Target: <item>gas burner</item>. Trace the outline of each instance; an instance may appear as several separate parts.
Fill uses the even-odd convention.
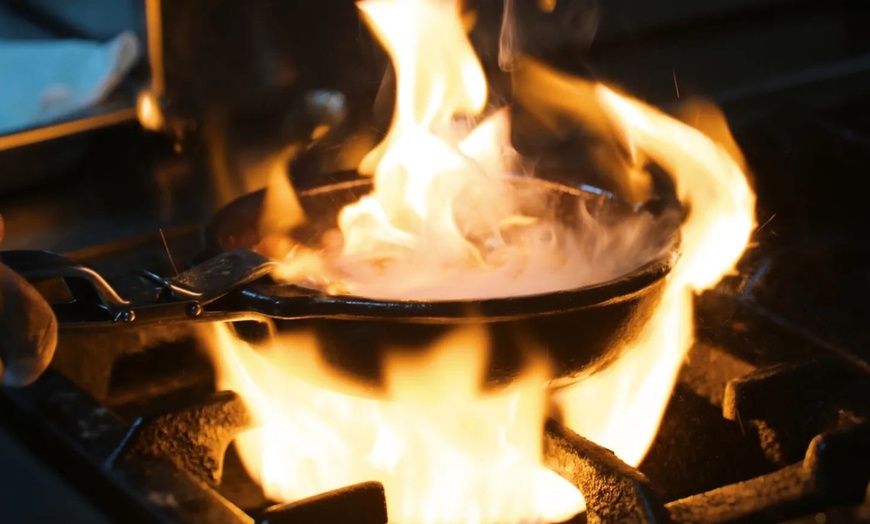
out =
[[[805,334],[749,298],[745,277],[727,281],[698,299],[698,339],[682,367],[674,393],[651,451],[637,470],[626,465],[611,452],[570,431],[555,419],[547,421],[543,444],[545,464],[575,485],[586,497],[587,511],[574,520],[661,522],[776,522],[827,515],[832,521],[865,518],[870,508],[866,495],[870,469],[870,411],[864,401],[870,394],[870,373],[861,359]],[[106,332],[78,328],[64,334],[52,369],[28,389],[0,391],[5,419],[17,421],[9,429],[111,518],[131,522],[327,522],[386,523],[384,488],[376,483],[359,484],[285,505],[268,499],[243,469],[231,441],[252,425],[251,415],[236,393],[215,391],[214,370],[187,322],[138,326],[134,323]],[[162,240],[157,235],[150,241],[83,252],[81,259],[125,295],[144,288],[141,277],[118,263],[160,274],[172,273]],[[174,258],[192,260],[198,243],[195,231],[181,230],[168,233],[169,246],[188,246],[187,252],[174,248]]]
[[[31,247],[50,237],[56,250],[97,245],[61,256],[50,252],[0,252],[0,261],[37,283],[51,301],[62,327],[53,365],[32,386],[0,389],[0,426],[103,515],[116,522],[221,523],[388,522],[406,508],[396,489],[422,476],[402,476],[404,462],[429,458],[431,491],[449,495],[436,501],[421,497],[432,515],[464,497],[471,501],[463,515],[478,515],[489,502],[466,486],[496,483],[511,506],[546,498],[576,501],[569,522],[799,523],[870,521],[870,354],[867,353],[863,285],[869,280],[863,196],[853,188],[870,152],[866,104],[847,104],[845,111],[769,114],[736,130],[756,187],[712,113],[698,105],[693,128],[607,86],[553,73],[543,63],[576,62],[577,44],[565,49],[557,42],[566,35],[529,35],[552,11],[566,22],[588,12],[579,2],[503,3],[528,15],[525,51],[544,59],[537,63],[480,44],[492,27],[484,7],[475,31],[467,31],[468,20],[438,11],[447,2],[394,19],[378,2],[362,3],[385,48],[408,52],[393,55],[399,66],[381,83],[384,57],[360,50],[359,18],[335,9],[320,21],[336,34],[325,45],[294,59],[276,49],[306,31],[287,31],[286,21],[315,23],[304,2],[229,4],[217,7],[206,1],[149,2],[151,65],[156,81],[138,109],[149,129],[103,130],[106,148],[95,148],[82,164],[82,183],[53,192],[55,221],[71,222],[36,240],[8,239],[6,245]],[[537,170],[559,173],[535,209],[577,215],[662,215],[681,223],[681,256],[717,271],[681,271],[668,234],[665,248],[597,286],[551,287],[555,292],[465,299],[410,300],[344,292],[362,280],[280,278],[275,268],[294,250],[257,250],[274,239],[274,246],[308,247],[299,237],[311,223],[322,243],[312,250],[319,257],[339,229],[343,248],[356,233],[355,260],[383,270],[384,250],[399,260],[408,246],[436,246],[408,265],[429,259],[490,263],[492,223],[500,237],[547,216],[491,205],[494,186],[476,186],[528,168],[500,146],[514,146]],[[735,76],[717,49],[758,50],[758,64],[791,62],[758,46],[756,35],[766,29],[788,37],[821,12],[823,20],[855,20],[866,8],[797,6],[784,22],[778,7],[748,5],[718,17],[705,9],[700,25],[654,23],[637,36],[644,46],[697,50],[713,76]],[[628,56],[606,20],[589,58],[617,64],[625,62],[637,91],[666,102],[690,89],[669,55],[663,84],[658,60]],[[772,90],[823,104],[804,74],[759,83],[755,96],[766,106]],[[146,219],[113,189],[119,172],[139,173],[144,164],[160,160],[154,177],[139,177],[135,199],[150,210]],[[271,189],[287,185],[291,141],[310,143],[292,164],[295,189],[321,188],[278,201],[276,216],[268,213]],[[373,101],[385,103],[385,85],[399,84],[393,124],[368,120]],[[374,171],[374,183],[326,180],[323,174],[347,169]],[[816,73],[827,76],[870,71],[861,56]],[[458,227],[454,204],[467,197],[466,209],[499,210]],[[286,209],[310,213],[312,202],[328,211],[328,231]],[[444,177],[423,192],[409,181],[412,164],[420,172]],[[724,108],[754,107],[746,92],[722,92]],[[72,231],[92,240],[93,222],[115,226],[100,243],[67,238]],[[477,112],[491,96],[511,99],[511,111]],[[260,371],[292,353],[303,364],[277,373]],[[417,362],[406,356],[447,348],[448,366],[436,359]],[[247,170],[270,179],[265,191],[251,193]],[[515,69],[507,83],[494,64],[479,65],[475,54]],[[566,400],[573,388],[602,379],[605,386]],[[446,454],[428,453],[428,444],[451,435]],[[539,401],[533,418],[508,401]],[[389,355],[401,354],[404,374],[390,372]],[[450,178],[473,161],[475,180]],[[500,24],[502,38],[487,38],[509,46],[511,24]],[[352,65],[331,67],[332,54],[351,56]],[[431,216],[451,235],[430,237]],[[42,220],[43,208],[8,215]],[[468,387],[479,366],[486,387]],[[157,156],[145,156],[138,146],[152,140]],[[439,328],[448,324],[465,338],[449,338]],[[312,354],[324,361],[325,373],[304,359]],[[289,439],[313,417],[310,434]],[[544,353],[555,369],[534,366]],[[333,454],[359,441],[374,445]],[[502,403],[511,432],[497,420]],[[338,213],[353,208],[345,230]],[[296,451],[309,445],[321,461]],[[427,71],[405,85],[408,71]],[[561,129],[567,116],[581,129]],[[844,23],[829,23],[838,40]]]
[[[586,521],[685,522],[776,522],[820,513],[865,518],[870,507],[864,500],[870,472],[870,411],[864,401],[870,394],[868,373],[834,357],[760,368],[739,357],[742,348],[701,341],[692,347],[656,442],[639,470],[629,467],[609,451],[581,437],[554,420],[547,422],[544,439],[545,464],[579,488],[587,500]],[[198,359],[195,344],[175,333],[176,343],[161,343],[145,352],[115,353],[114,365],[100,365],[106,377],[93,377],[93,370],[70,358],[62,358],[36,384],[23,390],[2,390],[2,407],[18,421],[12,430],[74,484],[86,489],[86,495],[110,516],[128,522],[329,522],[387,523],[384,492],[377,482],[351,486],[290,504],[269,502],[245,473],[229,445],[235,436],[252,426],[250,415],[238,396],[231,392],[214,392],[207,360]],[[95,336],[77,348],[65,347],[81,359],[83,347],[113,353]],[[132,368],[154,380],[139,376],[137,385],[122,384]],[[825,351],[805,342],[807,350],[821,356]],[[179,380],[178,368],[186,370],[188,376]],[[140,330],[138,340],[150,338]]]

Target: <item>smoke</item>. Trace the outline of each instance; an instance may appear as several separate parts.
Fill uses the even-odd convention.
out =
[[[677,209],[657,215],[631,207],[609,195],[578,190],[530,177],[500,177],[485,180],[478,193],[466,191],[451,203],[453,231],[460,234],[465,252],[450,253],[432,237],[382,234],[368,238],[367,249],[346,250],[341,234],[335,228],[327,232],[321,245],[314,249],[296,247],[275,278],[319,288],[328,292],[387,299],[442,300],[473,299],[528,295],[582,287],[614,279],[666,254],[672,249],[680,225]],[[480,214],[481,195],[499,204],[495,215]],[[489,220],[496,220],[495,227],[489,227]]]
[[[499,40],[499,52],[498,59],[499,67],[505,71],[512,71],[514,62],[519,51],[519,41],[514,13],[514,0],[504,0],[503,12]]]
[[[505,220],[493,234],[466,238],[479,256],[475,263],[446,263],[430,250],[418,250],[390,260],[371,261],[338,256],[329,261],[329,269],[343,281],[345,289],[352,294],[379,298],[428,300],[471,299],[526,295],[581,287],[606,281],[622,275],[663,254],[674,231],[647,213],[632,214],[615,219],[597,214],[595,209],[603,200],[579,198],[573,209],[560,219],[542,209],[557,202],[555,195],[543,196],[534,190],[524,195],[513,195],[518,207],[531,211]],[[463,217],[457,217],[458,228],[463,229]],[[530,205],[533,198],[541,198],[540,202]]]

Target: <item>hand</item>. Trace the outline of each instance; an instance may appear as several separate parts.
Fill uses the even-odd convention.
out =
[[[25,386],[36,380],[48,366],[56,349],[58,325],[52,309],[36,289],[22,277],[0,262],[0,386]],[[4,222],[0,215],[0,243],[4,235]]]

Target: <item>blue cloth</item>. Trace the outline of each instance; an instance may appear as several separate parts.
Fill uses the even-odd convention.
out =
[[[0,134],[51,122],[99,102],[114,90],[140,58],[142,51],[140,41],[133,32],[125,32],[105,43],[80,40],[0,40]]]

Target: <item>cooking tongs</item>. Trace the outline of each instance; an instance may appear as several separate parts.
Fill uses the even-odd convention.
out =
[[[246,320],[262,320],[261,316],[248,311],[231,308],[208,307],[245,285],[266,276],[276,262],[249,250],[239,249],[224,252],[197,265],[173,277],[162,277],[146,271],[139,272],[140,276],[154,285],[154,292],[147,297],[134,300],[122,297],[99,273],[70,258],[49,251],[27,250],[0,251],[0,261],[32,283],[46,296],[62,326],[89,326],[108,323],[162,324],[184,320],[217,321]],[[60,290],[57,285],[59,279],[64,285]]]

